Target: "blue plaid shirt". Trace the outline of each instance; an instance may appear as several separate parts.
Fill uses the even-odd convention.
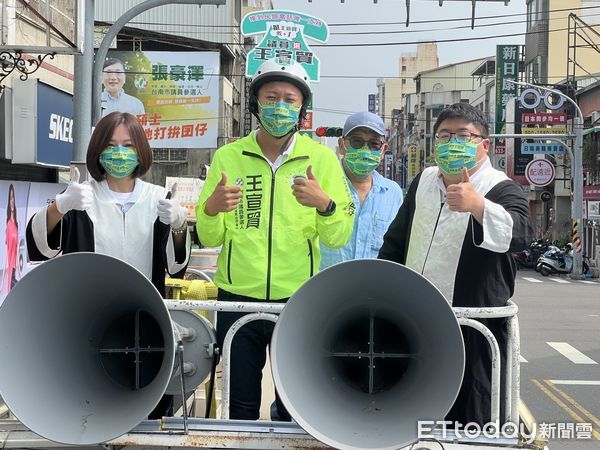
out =
[[[321,257],[320,270],[343,261],[356,259],[377,258],[379,250],[383,242],[383,237],[389,226],[396,216],[403,200],[402,190],[397,183],[382,176],[374,170],[373,175],[373,186],[361,206],[358,195],[350,180],[346,179],[356,207],[353,231],[349,241],[343,248],[333,249],[320,243]]]

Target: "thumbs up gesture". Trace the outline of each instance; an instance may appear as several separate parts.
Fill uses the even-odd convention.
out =
[[[228,180],[226,172],[222,171],[221,175],[222,175],[221,179],[210,196],[206,201],[205,206],[205,211],[207,215],[214,216],[219,213],[233,211],[241,201],[242,195],[241,187],[237,185],[230,186],[226,185]]]
[[[179,200],[175,198],[177,184],[175,183],[172,187],[170,192],[165,199],[159,199],[157,207],[157,214],[160,221],[176,230],[181,229],[186,222],[187,213],[187,209],[181,206]]]
[[[468,212],[474,215],[477,220],[480,211],[483,216],[484,199],[483,196],[476,191],[471,183],[468,171],[466,167],[463,167],[460,183],[452,184],[447,187],[447,202],[451,211],[462,212]]]
[[[66,190],[56,196],[55,202],[58,212],[63,215],[72,210],[77,210],[81,211],[89,209],[92,205],[93,201],[93,191],[91,185],[85,182],[80,184],[80,173],[77,167],[71,165],[70,174],[70,181]]]
[[[292,186],[293,194],[298,202],[304,206],[317,208],[318,210],[322,212],[326,211],[330,201],[329,197],[322,189],[312,170],[312,166],[309,165],[306,172],[306,179],[302,176],[298,176],[294,178]]]

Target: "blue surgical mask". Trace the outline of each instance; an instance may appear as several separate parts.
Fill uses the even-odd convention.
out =
[[[435,144],[434,155],[436,163],[440,170],[449,175],[457,175],[461,173],[463,166],[470,170],[476,166],[478,161],[476,156],[478,143],[472,142],[464,142],[452,137],[448,142]]]
[[[261,124],[265,131],[271,135],[278,138],[287,135],[298,124],[300,107],[290,103],[284,102],[275,102],[262,105],[259,105],[260,109],[259,116]]]
[[[358,177],[365,177],[372,173],[379,165],[381,160],[381,151],[367,148],[356,149],[352,147],[346,147],[346,153],[344,157],[345,164],[352,174]]]
[[[99,160],[100,163],[109,175],[115,178],[123,178],[129,176],[139,164],[138,157],[135,148],[131,146],[108,146],[101,154]]]

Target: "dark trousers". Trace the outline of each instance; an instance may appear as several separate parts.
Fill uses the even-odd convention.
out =
[[[258,420],[260,413],[262,371],[266,362],[266,350],[270,345],[275,323],[261,320],[248,323],[240,328],[236,333],[232,342],[230,358],[230,419]],[[226,334],[235,321],[249,313],[227,312],[217,312],[217,336],[218,346],[222,349]],[[219,289],[218,296],[218,301],[247,302],[264,302],[261,300],[234,294]],[[291,421],[291,417],[285,408],[276,391],[277,420],[286,421]],[[285,303],[287,299],[272,301],[272,303]]]

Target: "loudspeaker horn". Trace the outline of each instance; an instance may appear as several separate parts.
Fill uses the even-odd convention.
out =
[[[105,442],[131,430],[151,412],[167,389],[174,372],[176,348],[175,336],[181,336],[185,347],[184,357],[197,363],[193,377],[198,378],[198,370],[209,374],[211,355],[207,354],[215,342],[213,328],[204,321],[191,318],[175,332],[169,312],[159,292],[141,272],[121,260],[95,253],[73,253],[42,263],[18,282],[0,307],[0,392],[13,414],[32,431],[50,440],[66,444],[83,445]],[[201,325],[197,331],[186,328],[192,321]]]
[[[396,450],[417,441],[419,420],[442,420],[454,403],[462,382],[465,357],[462,335],[456,318],[446,299],[431,283],[418,273],[397,263],[379,260],[354,260],[332,266],[312,277],[289,299],[276,324],[271,347],[272,370],[276,388],[284,404],[295,421],[315,438],[335,448],[347,450]]]

